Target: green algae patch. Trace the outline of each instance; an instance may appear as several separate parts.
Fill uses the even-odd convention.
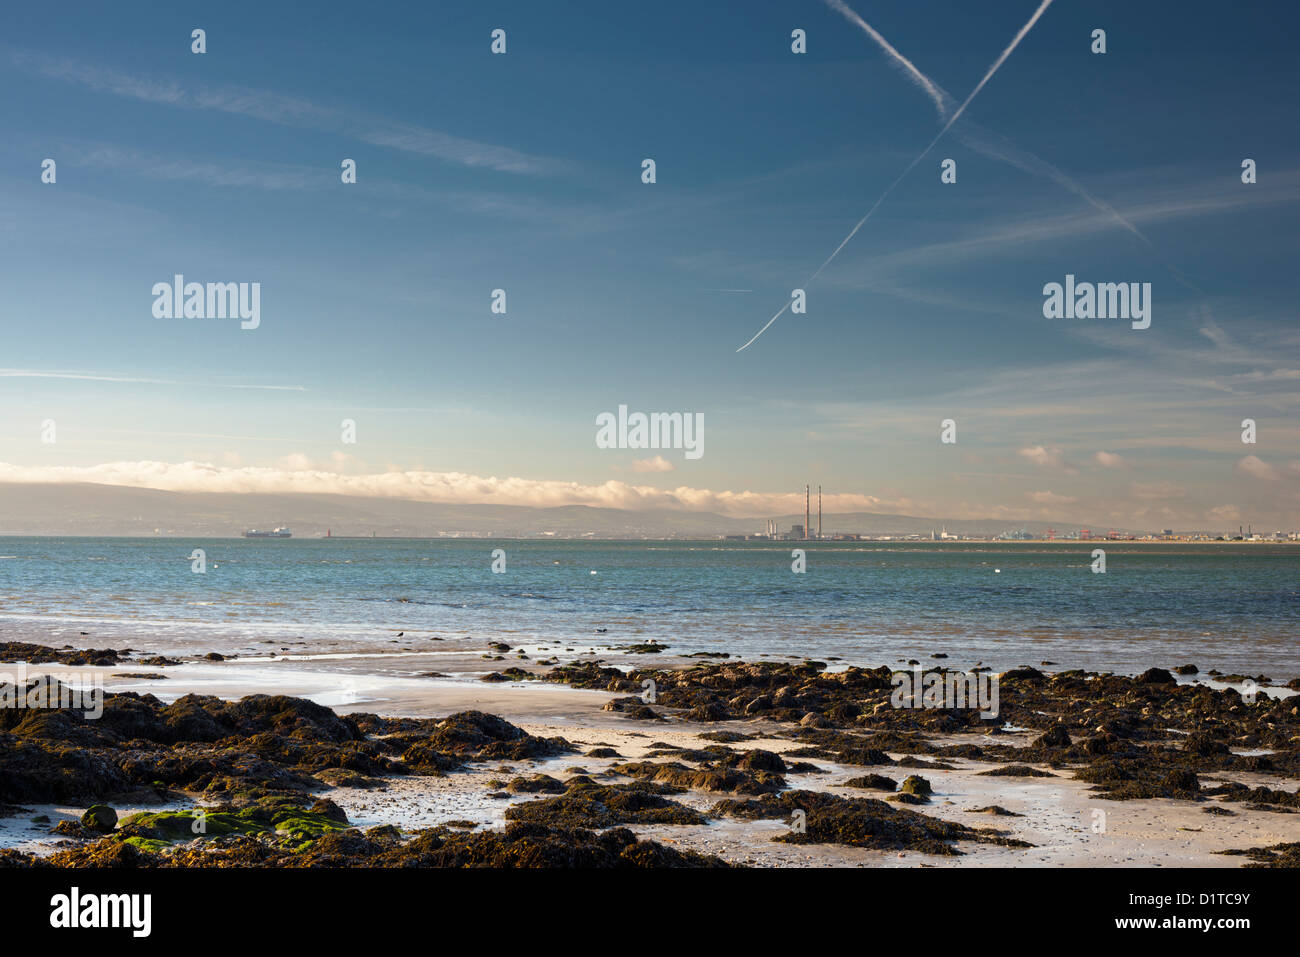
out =
[[[122,840],[123,843],[149,853],[158,853],[163,851],[171,845],[164,841],[140,837],[129,837]]]
[[[123,820],[116,831],[120,839],[142,849],[154,851],[176,844],[201,839],[268,836],[276,838],[289,850],[299,850],[328,833],[346,830],[350,827],[345,816],[330,802],[321,802],[310,810],[280,798],[268,798],[239,809],[222,806],[217,808],[138,813]]]
[[[118,829],[120,833],[166,843],[191,840],[202,837],[208,838],[265,833],[269,828],[247,817],[244,812],[207,811],[200,809],[157,812],[143,812],[130,816],[121,822]]]
[[[295,810],[277,815],[273,818],[274,829],[277,834],[282,834],[295,841],[314,840],[330,832],[346,830],[348,826],[329,819],[325,815],[308,811]]]

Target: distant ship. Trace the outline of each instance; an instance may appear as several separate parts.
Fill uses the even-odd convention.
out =
[[[255,529],[246,530],[243,534],[244,538],[289,538],[293,535],[288,527],[278,527],[270,531],[263,531]]]

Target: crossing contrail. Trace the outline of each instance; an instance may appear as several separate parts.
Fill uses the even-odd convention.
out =
[[[1063,171],[1033,153],[1019,149],[1004,137],[968,121],[954,133],[965,144],[983,155],[1005,162],[1033,175],[1049,179],[1112,218],[1115,222],[1142,242],[1177,282],[1206,300],[1205,292],[1185,277],[1182,272],[1165,259],[1146,235],[1109,203],[1093,194]],[[933,101],[941,119],[949,116],[956,101],[943,87],[926,75],[894,47],[843,0],[825,0],[828,6],[862,29],[914,83],[918,85]],[[1021,36],[1034,24],[1032,18]],[[1036,20],[1045,5],[1034,15]]]
[[[1008,140],[969,122],[955,134],[966,144],[982,154],[1002,161],[1035,175],[1050,179],[1116,220],[1120,225],[1149,245],[1147,237],[1113,207],[1090,192],[1062,171],[1034,154],[1015,148]],[[890,58],[911,79],[931,98],[942,120],[950,115],[956,101],[943,87],[926,75],[894,47],[843,0],[824,0],[828,6],[862,29]],[[989,142],[996,137],[1004,142],[998,143]]]
[[[964,112],[1050,5],[1053,0],[1044,0],[1031,17],[1015,36],[961,105],[952,113],[933,140],[902,172],[888,187],[842,241],[810,277],[809,283],[816,279],[837,256],[905,177],[926,157]],[[943,103],[936,86],[873,30],[867,27],[870,34],[878,38],[923,88],[932,93],[937,105]],[[792,298],[747,342],[735,351],[743,351],[761,336],[794,303]],[[858,17],[855,22],[865,25],[865,21]],[[838,7],[831,3],[837,10],[844,6],[841,1]]]

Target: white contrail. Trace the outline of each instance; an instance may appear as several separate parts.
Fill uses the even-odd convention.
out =
[[[1082,186],[1056,167],[1037,156],[1012,146],[1008,140],[969,122],[955,134],[966,144],[982,154],[1002,161],[1035,175],[1043,176],[1079,196],[1099,210],[1113,217],[1119,224],[1149,245],[1149,240],[1130,222],[1106,202],[1092,195]],[[926,75],[890,43],[843,0],[825,0],[827,5],[863,30],[888,56],[907,75],[931,98],[942,120],[949,119],[957,102],[943,87]],[[994,136],[1006,142],[999,145],[989,142]]]
[[[914,159],[882,194],[845,238],[811,276],[808,282],[814,281],[836,257],[904,178],[929,154],[1018,45],[1023,38],[1054,0],[1042,0],[1040,6],[994,62],[981,80],[967,98],[950,117],[927,147]],[[735,351],[743,351],[765,332],[793,303],[793,299],[788,302],[747,342]],[[909,65],[910,71],[926,89],[934,88],[928,80],[922,82],[920,72],[894,50],[894,55]]]
[[[931,97],[940,113],[941,119],[947,116],[950,102],[954,102],[951,97],[896,49],[876,30],[842,0],[825,0],[826,4],[857,25],[873,39],[911,79],[915,82]]]
[[[962,142],[981,154],[1007,163],[1024,171],[1050,180],[1114,219],[1116,223],[1144,243],[1179,283],[1204,297],[1203,291],[1184,277],[1179,270],[1163,259],[1148,237],[1109,203],[1093,194],[1061,170],[1035,154],[1015,147],[1008,139],[968,120],[954,132]],[[944,88],[921,71],[843,0],[824,0],[828,6],[862,29],[933,101],[941,119],[946,119],[957,102]]]
[[[1000,56],[989,69],[985,76],[949,120],[938,136],[942,136],[953,124],[1008,57],[1015,48],[1050,5],[1053,0],[1044,0],[1030,19],[1020,30]]]
[[[1148,237],[1109,203],[1091,193],[1083,186],[1058,168],[1034,154],[1017,148],[1004,137],[968,120],[955,134],[964,143],[981,154],[1005,162],[1031,174],[1049,179],[1109,216],[1144,244],[1177,282],[1205,299],[1205,293],[1162,256]],[[825,0],[828,6],[865,31],[899,67],[920,86],[933,101],[942,119],[948,116],[955,101],[945,89],[923,73],[842,0]],[[1044,3],[1000,59],[1005,58],[1046,8]],[[999,59],[982,82],[981,86],[1001,63]],[[954,114],[947,124],[950,128],[956,118]],[[968,104],[980,87],[966,100]]]

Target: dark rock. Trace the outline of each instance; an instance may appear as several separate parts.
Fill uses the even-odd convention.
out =
[[[1040,748],[1048,748],[1069,747],[1072,742],[1067,730],[1063,724],[1055,724],[1034,742],[1034,746]]]
[[[80,820],[82,825],[91,830],[106,833],[110,832],[117,826],[118,816],[114,808],[101,804],[95,804],[88,808],[83,814]]]
[[[892,792],[897,789],[897,783],[894,779],[878,774],[868,774],[868,775],[852,778],[844,782],[843,786]]]
[[[1175,678],[1168,670],[1160,668],[1150,668],[1137,677],[1138,684],[1168,684],[1175,683]]]
[[[925,778],[915,775],[909,775],[903,781],[900,787],[900,792],[922,796],[929,796],[932,792],[930,782]]]

